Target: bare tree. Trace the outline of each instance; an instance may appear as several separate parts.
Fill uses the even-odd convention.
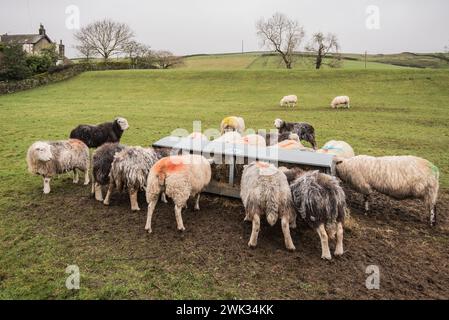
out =
[[[123,51],[125,46],[131,41],[134,35],[133,31],[125,24],[106,19],[92,23],[82,28],[75,33],[75,38],[79,43],[80,46],[92,48],[101,56],[106,60],[112,55],[117,54]]]
[[[320,69],[323,64],[324,58],[330,54],[332,54],[333,59],[327,64],[332,67],[335,67],[339,65],[341,61],[341,57],[339,53],[339,48],[340,48],[336,34],[329,33],[325,35],[321,32],[313,34],[312,39],[310,43],[305,49],[316,54],[315,68]]]
[[[85,57],[87,62],[89,62],[89,60],[92,56],[93,58],[97,52],[95,49],[86,43],[83,43],[76,46],[75,47],[77,50],[79,52]]]
[[[150,47],[132,40],[131,40],[123,46],[123,52],[126,53],[132,65],[135,65],[138,59],[143,57],[151,52]]]
[[[183,63],[182,58],[178,56],[175,56],[172,52],[168,51],[158,51],[153,53],[154,59],[159,68],[166,69],[170,68]]]
[[[290,19],[285,15],[281,13],[275,13],[272,17],[267,20],[263,18],[259,19],[256,23],[257,34],[261,39],[263,47],[267,47],[280,54],[287,68],[291,70],[295,51],[300,46],[305,34],[303,27],[296,20]]]

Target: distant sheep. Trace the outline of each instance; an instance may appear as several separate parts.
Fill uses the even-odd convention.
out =
[[[338,256],[343,254],[343,230],[346,207],[345,193],[336,178],[318,171],[304,171],[299,168],[294,168],[289,170],[285,168],[280,168],[286,175],[289,182],[292,194],[293,205],[301,218],[312,228],[317,231],[320,238],[322,251],[321,258],[331,260],[331,255],[328,242],[329,238],[333,239],[336,233],[336,248],[333,255]]]
[[[108,191],[103,203],[106,205],[110,205],[110,198],[115,187],[120,191],[127,190],[129,194],[132,211],[139,211],[140,209],[138,205],[137,198],[138,191],[143,190],[146,185],[146,180],[151,167],[164,155],[152,148],[143,148],[138,146],[136,147],[126,147],[121,151],[115,154],[114,159],[111,166]]]
[[[185,231],[182,218],[182,209],[187,206],[187,202],[190,197],[196,197],[195,210],[199,210],[199,204],[200,194],[209,183],[211,178],[211,166],[209,161],[204,157],[200,155],[182,155],[180,156],[171,156],[160,159],[151,169],[147,181],[146,197],[148,204],[148,213],[145,228],[150,234],[152,231],[152,216],[160,195],[163,191],[168,197],[172,198],[175,205],[175,214],[178,231]]]
[[[222,135],[226,132],[231,131],[236,131],[242,135],[245,129],[245,124],[244,119],[240,117],[231,116],[223,119],[220,126],[220,131]]]
[[[291,193],[287,179],[284,173],[271,164],[263,162],[253,162],[246,166],[242,174],[240,195],[246,212],[245,221],[252,221],[252,230],[250,240],[248,244],[249,247],[256,247],[260,225],[260,217],[265,215],[268,222],[272,227],[280,216],[282,229],[284,236],[285,247],[290,250],[296,250],[292,241],[290,233],[290,225],[296,228],[296,215],[293,209]]]
[[[276,119],[274,122],[274,126],[278,129],[280,134],[288,132],[294,133],[298,135],[300,139],[308,142],[312,145],[313,149],[317,148],[315,137],[315,129],[310,124],[302,122],[298,123],[294,123],[286,122],[280,119]]]
[[[114,159],[115,154],[123,150],[125,146],[118,143],[105,143],[96,150],[93,155],[92,160],[93,174],[92,187],[92,191],[95,195],[95,199],[99,201],[103,201],[102,186],[108,185],[110,181],[109,176],[111,168],[112,163]]]
[[[280,101],[280,107],[286,106],[289,107],[295,107],[297,103],[298,99],[296,95],[287,95],[289,96],[284,96]]]
[[[348,96],[338,96],[334,98],[331,103],[331,107],[334,109],[338,107],[339,105],[343,105],[347,108],[349,109],[350,107],[350,100]]]
[[[30,173],[40,175],[43,177],[44,186],[43,191],[46,194],[50,193],[50,181],[53,176],[73,170],[74,174],[73,182],[78,184],[79,178],[77,170],[84,172],[85,178],[84,185],[89,184],[89,149],[82,141],[75,139],[68,139],[70,140],[56,141],[39,141],[32,144],[29,148],[27,154],[27,159],[28,169]]]
[[[120,142],[121,137],[124,131],[128,129],[129,127],[127,120],[124,118],[117,117],[113,122],[108,122],[97,125],[80,125],[71,131],[70,138],[78,139],[82,141],[90,148],[94,148],[98,147],[107,142]]]
[[[327,142],[326,141],[325,145],[316,151],[317,153],[321,153],[335,155],[342,158],[350,158],[355,156],[354,150],[353,149],[349,144],[344,141],[341,141],[331,140]]]
[[[346,159],[341,159],[337,158],[336,165],[336,171],[339,178],[350,185],[353,189],[365,195],[365,212],[369,211],[369,197],[372,192],[376,191],[398,200],[412,198],[424,200],[427,208],[430,213],[430,223],[432,227],[436,222],[436,205],[439,187],[439,172],[438,168],[428,161],[419,157],[409,156],[396,156],[376,157],[361,155]]]

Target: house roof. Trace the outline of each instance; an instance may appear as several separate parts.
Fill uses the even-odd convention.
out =
[[[45,38],[51,43],[52,43],[51,39],[46,35],[34,34],[29,34],[9,35],[5,34],[0,36],[1,38],[1,42],[9,43],[26,44],[35,44],[39,42],[41,40]]]

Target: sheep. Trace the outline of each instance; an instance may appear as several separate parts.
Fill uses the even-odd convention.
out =
[[[223,119],[220,126],[220,131],[222,135],[226,132],[229,131],[236,131],[242,135],[245,129],[245,123],[243,118],[234,116],[230,116]]]
[[[245,221],[252,221],[252,231],[248,246],[252,248],[256,247],[260,225],[260,216],[265,215],[268,222],[272,227],[275,224],[280,216],[282,230],[283,232],[285,245],[288,250],[296,250],[291,238],[290,231],[290,227],[296,228],[296,215],[293,209],[291,193],[286,176],[272,164],[258,161],[245,165],[241,180],[241,189],[240,194],[246,212]]]
[[[286,140],[282,141],[275,145],[269,147],[272,148],[276,148],[288,150],[306,150],[307,148],[302,145],[299,141],[291,139],[292,140],[288,139],[290,140]]]
[[[264,130],[260,130],[257,134],[264,138],[266,142],[266,146],[271,146],[283,141],[288,140],[296,140],[296,137],[297,138],[299,142],[299,138],[296,134],[289,132],[285,132],[281,134],[276,130],[276,132],[272,131],[273,132],[267,132]]]
[[[287,95],[289,96],[284,96],[280,101],[280,107],[286,106],[289,107],[295,107],[297,103],[298,99],[296,95]]]
[[[214,140],[212,141],[217,142],[224,143],[228,143],[232,144],[240,142],[242,139],[241,135],[239,132],[233,131],[228,131],[230,132],[226,132],[221,136]]]
[[[112,122],[108,122],[97,125],[80,125],[73,129],[70,134],[70,138],[78,139],[82,141],[90,148],[96,148],[107,142],[120,142],[121,137],[124,131],[128,129],[129,127],[127,120],[124,118],[118,117]]]
[[[209,142],[209,140],[207,136],[200,132],[192,132],[191,134],[186,137],[192,140],[201,140],[203,142]]]
[[[111,167],[109,178],[109,185],[107,193],[103,203],[109,206],[112,193],[115,187],[120,191],[126,189],[129,194],[132,211],[139,211],[140,209],[138,205],[137,198],[138,191],[144,189],[146,185],[146,180],[150,169],[154,164],[158,160],[164,156],[160,150],[156,150],[152,148],[143,148],[139,146],[134,147],[126,147],[121,151],[115,154]]]
[[[341,141],[331,140],[327,142],[326,142],[324,146],[316,151],[317,153],[321,153],[334,155],[338,156],[342,158],[350,158],[355,156],[354,150],[353,149],[349,144],[344,141]]]
[[[439,183],[439,171],[437,167],[425,159],[413,156],[393,156],[375,157],[364,155],[360,155],[348,159],[336,158],[336,172],[338,177],[356,191],[362,193],[365,197],[365,215],[369,210],[369,197],[372,192],[376,191],[398,200],[407,199],[420,199],[424,201],[430,214],[430,226],[436,225],[436,204],[438,195]]]
[[[243,137],[242,137],[240,141],[237,141],[237,143],[239,143],[253,146],[264,147],[266,146],[266,142],[264,138],[260,135],[256,134],[249,134]]]
[[[302,122],[298,123],[294,123],[286,122],[280,119],[276,119],[274,122],[274,126],[278,129],[280,134],[287,132],[295,133],[299,136],[300,140],[304,140],[312,144],[313,149],[316,150],[317,148],[315,137],[315,132],[314,128],[310,124]]]
[[[110,183],[109,175],[114,157],[115,154],[123,150],[125,146],[118,143],[105,143],[96,150],[93,155],[92,160],[93,173],[92,186],[92,192],[95,196],[95,199],[99,201],[103,201],[102,189],[101,187]]]
[[[331,261],[331,255],[328,242],[329,238],[333,239],[336,233],[336,247],[334,253],[335,257],[343,254],[343,230],[345,215],[347,209],[344,191],[335,177],[322,173],[317,170],[313,171],[304,171],[298,167],[290,169],[281,168],[287,177],[291,187],[293,205],[300,217],[312,228],[317,232],[320,238],[322,251],[321,258]]]
[[[68,139],[70,140],[56,141],[38,141],[34,143],[29,147],[26,158],[29,172],[33,174],[41,175],[43,178],[44,186],[43,190],[44,194],[50,193],[50,181],[53,176],[73,170],[74,174],[73,183],[78,183],[79,179],[78,170],[84,172],[85,177],[84,184],[89,185],[89,149],[82,141],[75,139]]]
[[[350,109],[350,100],[348,96],[338,96],[334,98],[331,103],[331,108],[335,109],[336,108],[340,105],[344,104],[346,108]]]
[[[180,232],[185,230],[182,218],[182,209],[187,206],[187,202],[190,197],[196,197],[194,210],[199,210],[199,204],[200,194],[209,183],[211,179],[211,166],[209,161],[201,155],[190,154],[188,155],[171,156],[160,159],[151,169],[147,180],[146,199],[148,203],[148,211],[145,229],[152,234],[152,228],[151,223],[154,210],[158,201],[159,194],[164,191],[167,196],[173,199],[175,206],[175,213],[177,228]]]

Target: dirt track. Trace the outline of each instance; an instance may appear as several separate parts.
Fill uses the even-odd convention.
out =
[[[139,195],[141,213],[131,213],[126,195],[114,195],[110,207],[106,207],[90,198],[86,187],[82,197],[65,193],[60,203],[37,204],[28,210],[27,217],[35,220],[38,227],[52,226],[61,241],[80,236],[74,243],[81,242],[91,247],[102,246],[102,252],[108,252],[115,257],[136,258],[149,256],[148,264],[153,259],[164,261],[175,269],[177,265],[188,264],[205,274],[212,275],[218,286],[224,286],[228,283],[237,283],[242,292],[253,298],[307,299],[420,298],[449,298],[449,194],[440,195],[438,225],[432,230],[428,224],[428,214],[424,212],[424,206],[417,201],[398,202],[379,195],[373,197],[371,215],[365,216],[361,213],[362,196],[346,190],[351,209],[352,219],[348,222],[345,232],[345,255],[328,262],[320,258],[320,244],[317,234],[303,225],[292,231],[292,236],[297,249],[294,253],[285,250],[280,225],[271,228],[263,220],[257,249],[252,250],[247,247],[252,224],[243,222],[244,212],[240,201],[206,195],[202,197],[200,212],[192,212],[193,203],[183,214],[186,231],[182,234],[177,231],[172,204],[159,203],[153,217],[153,234],[144,233],[146,206],[143,195]],[[380,290],[367,290],[365,286],[365,270],[368,265],[378,265],[381,273]]]

